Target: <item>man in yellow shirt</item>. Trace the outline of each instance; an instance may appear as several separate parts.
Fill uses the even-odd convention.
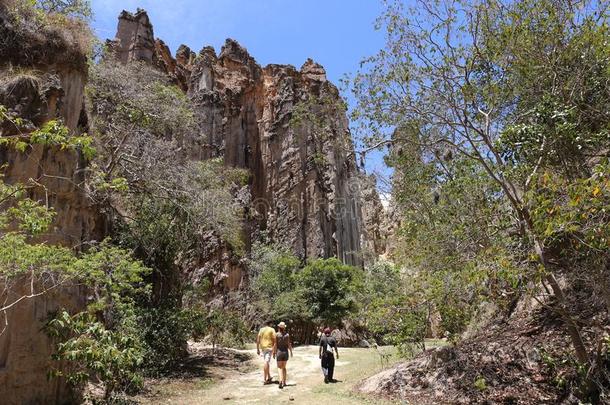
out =
[[[264,385],[271,384],[272,380],[270,373],[270,364],[272,356],[273,348],[275,345],[276,335],[275,331],[271,325],[273,325],[273,321],[267,321],[265,326],[261,328],[257,336],[257,355],[261,355],[261,351],[264,361],[264,365],[263,369],[264,373]]]

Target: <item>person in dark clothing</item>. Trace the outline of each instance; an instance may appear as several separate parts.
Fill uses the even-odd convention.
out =
[[[337,347],[337,343],[335,338],[331,336],[331,328],[325,328],[324,333],[320,340],[319,351],[319,357],[321,360],[321,365],[324,376],[324,383],[335,382],[333,378],[335,362],[335,357],[332,351],[334,349],[337,359],[339,359],[339,355]]]
[[[289,358],[289,352],[291,357],[293,356],[292,351],[292,346],[289,334],[286,331],[286,324],[281,321],[278,325],[279,332],[276,335],[275,344],[273,350],[273,357],[277,359],[277,363],[279,371],[279,388],[282,389],[286,386],[286,378],[287,376],[286,365]]]

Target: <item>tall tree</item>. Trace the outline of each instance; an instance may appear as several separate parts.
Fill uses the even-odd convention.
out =
[[[591,363],[579,326],[570,312],[565,292],[555,275],[564,269],[552,262],[547,235],[541,233],[534,198],[540,176],[548,170],[570,183],[578,178],[587,178],[592,175],[592,158],[608,152],[609,54],[607,1],[544,1],[523,0],[505,4],[494,0],[475,2],[445,0],[429,2],[418,0],[413,8],[407,9],[402,1],[390,1],[377,25],[386,29],[387,44],[379,53],[365,61],[362,71],[354,78],[353,87],[358,104],[354,116],[366,129],[368,146],[373,148],[388,144],[415,143],[435,165],[443,165],[438,151],[448,151],[472,162],[499,188],[499,194],[509,206],[518,234],[536,256],[544,284],[550,286],[557,301],[555,309],[562,316],[579,362],[586,365]],[[390,136],[387,129],[406,126],[415,130],[415,137]],[[608,255],[607,241],[605,247],[599,245],[598,255]]]

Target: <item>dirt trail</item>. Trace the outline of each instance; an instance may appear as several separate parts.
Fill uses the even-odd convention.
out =
[[[294,349],[294,357],[289,360],[288,365],[287,387],[280,391],[278,384],[262,385],[262,359],[256,356],[255,349],[239,351],[252,357],[251,364],[247,371],[239,371],[236,366],[228,370],[224,367],[222,375],[215,375],[212,379],[204,380],[196,378],[181,382],[171,381],[161,382],[154,397],[145,398],[140,402],[150,404],[267,404],[285,403],[300,404],[325,403],[350,404],[374,404],[385,403],[380,400],[356,396],[351,389],[355,383],[381,369],[379,353],[374,349],[339,348],[340,357],[336,362],[335,378],[340,381],[334,384],[324,384],[318,357],[318,348],[314,346],[302,346]],[[272,362],[272,373],[275,383],[278,377],[275,362]],[[384,350],[393,352],[393,349],[388,348]]]

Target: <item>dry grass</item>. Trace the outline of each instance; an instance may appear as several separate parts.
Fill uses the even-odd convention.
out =
[[[25,79],[30,80],[34,82],[40,82],[44,73],[40,70],[33,68],[19,66],[15,66],[9,65],[7,68],[0,70],[0,86],[7,83],[12,82],[16,79]]]
[[[82,20],[55,13],[45,13],[34,7],[28,0],[0,0],[0,64],[8,64],[28,66],[57,65],[70,65],[80,68],[85,68],[87,56],[91,51],[95,38],[87,22]]]

